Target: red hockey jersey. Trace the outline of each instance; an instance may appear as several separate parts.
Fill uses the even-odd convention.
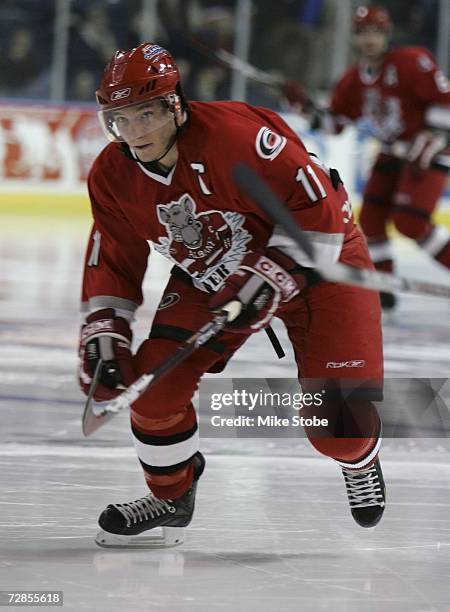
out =
[[[237,102],[193,102],[190,106],[189,122],[178,139],[179,160],[166,178],[152,172],[147,166],[125,156],[117,143],[108,145],[95,160],[88,180],[94,223],[86,257],[82,298],[91,310],[109,306],[131,310],[142,302],[141,286],[151,246],[190,275],[195,286],[204,291],[216,291],[236,268],[247,250],[268,245],[281,248],[302,265],[310,266],[311,262],[285,234],[269,220],[253,201],[239,191],[232,179],[232,169],[237,162],[245,162],[259,173],[288,207],[314,243],[316,256],[323,261],[341,261],[358,266],[368,265],[364,239],[354,224],[351,207],[342,184],[333,186],[329,171],[314,156],[310,156],[299,139],[279,116],[271,111]]]
[[[435,127],[450,129],[450,83],[437,66],[431,53],[426,49],[418,47],[399,47],[386,53],[382,66],[376,74],[370,74],[363,62],[352,65],[333,89],[330,108],[341,128],[346,119],[354,121],[361,118],[368,120],[376,136],[383,142],[391,143],[397,140],[408,140],[426,127]],[[439,110],[443,105],[444,111]]]

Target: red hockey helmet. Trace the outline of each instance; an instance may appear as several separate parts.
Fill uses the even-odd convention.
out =
[[[96,99],[100,106],[99,117],[102,125],[108,138],[113,141],[124,141],[123,137],[115,119],[117,115],[116,111],[154,100],[160,100],[163,108],[166,112],[156,113],[153,117],[151,126],[147,126],[149,131],[156,129],[173,118],[173,114],[181,111],[181,102],[179,92],[180,77],[176,62],[168,51],[156,44],[147,42],[127,51],[121,50],[117,51],[105,69],[100,86],[96,93]]]
[[[367,27],[375,28],[379,30],[388,32],[393,24],[387,11],[382,6],[359,6],[356,10],[353,19],[353,25],[355,30],[358,31]]]

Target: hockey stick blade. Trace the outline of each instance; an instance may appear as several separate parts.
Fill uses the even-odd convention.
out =
[[[97,416],[92,408],[94,403],[93,397],[99,381],[103,360],[99,358],[91,383],[86,401],[82,418],[82,432],[86,437],[90,435],[102,425],[112,418],[113,414],[105,414],[102,416]]]
[[[112,418],[115,414],[128,407],[145,392],[154,381],[158,380],[192,354],[196,349],[205,344],[222,330],[226,323],[229,313],[221,313],[189,337],[175,352],[152,371],[141,376],[124,391],[110,402],[96,402],[93,397],[97,383],[94,385],[95,373],[86,404],[83,416],[82,431],[87,437]],[[98,365],[96,371],[98,381],[100,370]]]
[[[324,280],[378,291],[412,293],[450,299],[450,286],[426,281],[405,278],[369,269],[361,269],[337,262],[324,265],[316,262],[314,254],[314,248],[307,235],[301,228],[287,208],[273,192],[261,177],[251,168],[245,164],[239,163],[233,168],[233,179],[241,190],[254,200],[261,209],[292,238],[314,264],[316,270]]]

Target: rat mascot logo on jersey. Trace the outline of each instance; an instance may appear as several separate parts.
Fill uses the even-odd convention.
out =
[[[368,120],[376,137],[388,142],[393,141],[405,128],[401,115],[401,102],[396,96],[386,96],[382,98],[380,93],[375,87],[363,92],[363,106],[362,113],[364,118]]]
[[[196,214],[196,203],[189,194],[184,194],[179,200],[157,206],[158,219],[166,228],[169,237],[161,237],[155,248],[159,253],[172,260],[192,277],[196,287],[205,291],[216,291],[230,274],[236,270],[247,249],[246,244],[251,240],[251,236],[242,226],[245,220],[243,216],[235,212],[223,212],[212,210]]]

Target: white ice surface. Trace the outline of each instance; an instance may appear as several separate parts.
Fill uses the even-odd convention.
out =
[[[97,516],[108,503],[129,501],[147,492],[130,438],[125,413],[118,416],[92,439],[83,438],[79,427],[83,401],[75,381],[78,296],[86,223],[63,220],[45,223],[2,217],[0,236],[0,533],[0,590],[64,590],[65,610],[132,611],[226,611],[450,612],[450,444],[445,440],[386,440],[381,456],[388,489],[388,506],[382,522],[375,530],[362,530],[351,519],[340,472],[332,462],[315,454],[303,439],[207,439],[202,442],[208,465],[199,485],[196,513],[183,547],[166,551],[104,551],[93,544]],[[394,317],[385,325],[386,373],[393,377],[448,377],[450,366],[450,312],[446,301],[404,296]],[[279,363],[263,334],[257,335],[237,354],[223,375],[230,377],[295,377],[292,355]],[[416,249],[400,243],[401,273],[450,282],[450,275],[428,262]],[[166,267],[158,263],[146,281],[146,303],[137,320],[137,339],[145,337]]]

